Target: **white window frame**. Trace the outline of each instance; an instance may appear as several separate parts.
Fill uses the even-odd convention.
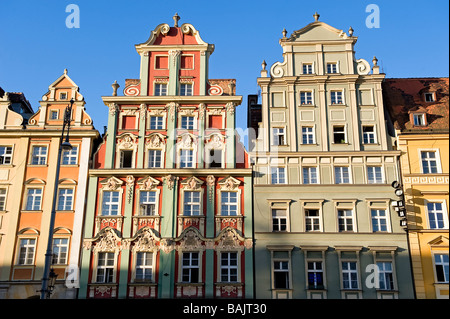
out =
[[[332,140],[332,144],[337,145],[348,144],[347,127],[347,125],[345,124],[334,124],[332,127],[332,136],[333,136]],[[344,135],[344,142],[342,143],[335,143],[335,134],[337,133],[341,134],[342,132]],[[335,128],[337,127],[342,127],[343,129],[343,131],[336,131]]]
[[[155,190],[140,190],[139,193],[139,216],[158,216],[158,212],[159,192]],[[150,199],[148,195],[145,199],[144,193],[145,194],[150,194],[150,193],[154,194],[154,198],[153,202],[151,197]],[[153,212],[151,214],[147,214],[148,207],[153,208],[154,209],[149,209]],[[144,215],[143,210],[145,210],[145,214]],[[145,209],[144,207],[145,204]]]
[[[163,166],[163,160],[164,162],[163,154],[164,154],[163,150],[159,149],[150,148],[148,149],[147,150],[147,168],[162,168]],[[160,166],[154,165],[158,163],[157,159],[159,156],[159,165]],[[159,155],[157,155],[157,152],[159,152]]]
[[[78,155],[79,145],[73,145],[73,148],[70,150],[65,150],[62,152],[61,159],[61,165],[77,165],[78,163]],[[68,159],[68,163],[64,163],[64,159]]]
[[[192,83],[180,83],[179,90],[179,95],[182,96],[193,96],[194,90],[194,84]],[[189,93],[191,94],[186,94]],[[183,93],[185,94],[182,94]]]
[[[352,183],[352,179],[350,166],[334,166],[333,172],[334,174],[334,180],[335,184],[350,184]],[[344,169],[345,167],[347,170],[348,178],[348,182],[344,182],[345,178],[345,174]],[[338,176],[341,181],[341,182],[338,183]],[[339,172],[337,170],[338,168]]]
[[[302,184],[306,185],[313,184],[319,184],[320,182],[319,174],[319,170],[317,166],[303,166],[301,171],[302,173]],[[316,180],[314,183],[312,182],[311,173],[312,173],[311,170],[314,169],[315,171],[316,176]],[[307,177],[308,183],[305,183],[305,177]],[[309,171],[308,172],[308,175],[305,175],[305,170]]]
[[[202,255],[201,251],[182,251],[181,254],[180,259],[180,282],[184,283],[194,283],[192,284],[201,283],[202,281],[202,273],[201,269],[202,259]],[[197,271],[198,280],[197,282],[193,282],[192,279],[192,271],[193,269]],[[188,264],[186,265],[184,264],[185,258],[185,254],[189,254]],[[185,270],[187,270],[188,274],[187,273],[188,279],[189,280],[184,280],[185,278]],[[197,258],[194,258],[192,254],[197,254]],[[197,263],[197,265],[194,264],[195,259],[196,259]]]
[[[275,146],[285,146],[287,145],[287,141],[286,128],[284,127],[273,127],[272,130],[272,145]],[[282,140],[280,142],[280,136]]]
[[[301,144],[304,145],[312,145],[316,144],[315,130],[315,126],[313,125],[311,126],[301,126]],[[311,129],[311,131],[305,132],[302,130],[306,128],[307,129]],[[306,136],[307,140],[307,143],[304,142]],[[313,139],[311,140],[313,141],[309,142],[311,138]]]
[[[36,250],[37,238],[33,237],[21,237],[18,241],[17,257],[16,264],[17,265],[23,266],[27,266],[34,265],[35,261]],[[21,257],[22,253],[22,248],[24,248],[25,252],[25,257],[23,258]],[[27,256],[31,254],[31,258],[29,257]],[[27,262],[29,261],[30,258],[32,262]],[[30,241],[34,241],[31,244]]]
[[[370,184],[383,184],[385,181],[384,171],[383,166],[377,165],[367,165],[366,167],[366,171],[367,183]],[[380,179],[377,178],[377,174],[376,169],[379,169]],[[372,175],[374,178],[375,179],[371,179],[370,176],[370,170],[373,170]]]
[[[372,232],[380,233],[384,233],[391,232],[390,217],[389,211],[387,208],[369,207],[371,223],[371,228]],[[381,230],[380,223],[384,219],[385,223],[386,230]],[[378,213],[381,211],[384,211],[385,216],[382,216]],[[375,230],[375,225],[378,229],[379,230]],[[373,212],[376,212],[376,215],[374,216]]]
[[[273,265],[273,289],[276,290],[292,289],[291,286],[291,273],[290,275],[291,269],[290,260],[288,259],[273,259],[272,263]],[[276,272],[284,273],[286,276],[286,281],[287,287],[283,288],[276,287],[275,273],[278,273]],[[284,267],[283,263],[287,265],[287,267]],[[277,267],[277,265],[278,264],[281,266]]]
[[[59,100],[67,100],[69,95],[68,92],[59,92]]]
[[[194,151],[192,148],[180,148],[179,151],[179,168],[195,168]],[[188,152],[187,153],[187,154],[184,153]]]
[[[425,113],[414,113],[413,116],[413,125],[416,126],[426,126],[426,122]]]
[[[13,146],[3,145],[1,145],[0,148],[2,151],[0,154],[0,166],[3,165],[12,165],[13,153]]]
[[[303,90],[299,92],[299,97],[300,105],[311,105],[309,106],[315,105],[314,98],[314,91],[312,90]],[[302,103],[302,101],[303,100],[307,103]]]
[[[199,216],[203,216],[203,209],[202,205],[203,199],[203,192],[200,190],[187,190],[183,191],[183,203],[182,201],[183,208],[182,213],[183,211],[183,216],[194,217]],[[198,201],[194,200],[196,198],[189,196],[187,196],[188,193],[194,195],[193,193],[198,193]],[[188,214],[186,207],[187,206],[189,206],[191,212]],[[198,214],[193,214],[193,212],[197,211],[198,209]]]
[[[425,92],[424,95],[424,101],[427,103],[431,103],[436,101],[435,92]],[[427,96],[431,96],[431,100],[427,100]]]
[[[59,187],[58,190],[57,209],[59,211],[71,211],[74,209],[75,189],[72,187]],[[63,209],[60,209],[60,203],[61,199],[63,202]],[[66,191],[66,193],[61,195],[61,191]],[[67,194],[67,190],[72,192],[72,194]],[[68,208],[67,202],[71,203],[70,204]]]
[[[337,224],[338,232],[342,233],[349,232],[357,232],[356,225],[356,213],[354,208],[337,208]],[[346,212],[351,212],[351,216],[346,215],[342,216],[340,214],[341,211]],[[340,220],[344,221],[344,229],[340,229]],[[348,229],[351,224],[351,230]],[[351,223],[348,222],[350,219]]]
[[[235,283],[240,282],[240,252],[236,251],[221,251],[220,253],[220,257],[219,261],[220,265],[220,271],[219,275],[220,281],[218,282],[225,283]],[[236,256],[235,261],[236,265],[231,265],[230,262],[231,261],[230,254],[235,254]],[[224,253],[228,255],[226,259],[227,263],[226,266],[223,262]],[[224,274],[227,278],[227,280],[223,280],[223,279]],[[235,275],[236,279],[237,280],[231,280]],[[232,274],[233,271],[235,271],[235,274]],[[225,271],[225,274],[222,272]]]
[[[302,63],[301,74],[306,75],[311,75],[315,74],[315,62],[305,62],[307,63]],[[304,72],[305,70],[305,66],[308,70],[309,68],[311,72]]]
[[[240,216],[240,192],[236,191],[220,191],[220,216]],[[229,195],[233,194],[236,198],[235,202],[230,201],[231,197],[227,197],[228,201],[224,202],[224,194],[228,194]],[[224,209],[223,211],[224,205],[227,209],[226,210],[227,214],[224,214]],[[235,209],[231,210],[231,206],[232,207],[235,206]],[[229,213],[233,211],[236,214],[231,214]]]
[[[6,209],[7,202],[8,188],[7,187],[1,186],[0,189],[0,212],[4,212]],[[0,216],[0,220],[1,222],[1,218]]]
[[[168,83],[155,82],[154,85],[154,96],[167,96],[168,92]]]
[[[95,278],[95,283],[115,283],[116,279],[116,264],[117,260],[115,252],[107,251],[101,251],[96,254],[96,261],[95,276],[93,279]],[[101,265],[99,264],[100,260],[100,254],[106,254],[106,256],[105,260],[106,264],[105,265]],[[99,272],[100,270],[104,270],[104,274],[102,275],[103,279],[104,280],[98,281],[99,276]],[[111,253],[113,257],[113,265],[109,265],[107,264],[110,259]],[[111,276],[113,280],[109,281],[105,280]],[[112,273],[113,274],[110,274],[110,270]]]
[[[70,238],[66,237],[55,237],[54,239],[53,237],[52,252],[53,253],[52,260],[52,264],[55,265],[67,265],[68,263],[69,251]],[[61,241],[60,243],[56,243],[56,241]]]
[[[420,168],[421,169],[420,173],[425,174],[437,174],[442,173],[442,168],[440,158],[440,154],[439,149],[418,149],[419,156]],[[437,172],[435,173],[431,172],[429,173],[425,173],[424,171],[424,167],[423,163],[422,154],[424,152],[433,152],[435,153],[435,157]],[[428,163],[431,160],[427,160]]]
[[[426,215],[427,223],[427,228],[430,229],[440,230],[441,229],[449,229],[449,223],[447,209],[447,204],[446,200],[425,200]],[[441,214],[442,212],[443,222],[443,227],[441,228],[437,227],[435,228],[431,228],[430,217],[430,211],[428,205],[429,204],[437,204],[435,203],[440,203],[442,207]],[[436,215],[436,213],[433,214]]]
[[[376,144],[379,142],[377,141],[376,126],[374,125],[364,125],[362,126],[363,140],[363,144],[370,145]],[[370,128],[368,127],[372,128],[372,131],[370,132],[364,132],[364,128]],[[370,141],[373,140],[373,142]],[[367,142],[366,140],[367,138]]]
[[[271,221],[272,226],[271,231],[275,233],[282,232],[289,232],[289,221],[288,214],[289,216],[288,208],[271,208]],[[274,216],[275,211],[283,211],[286,213],[283,215],[279,215],[275,214]],[[281,221],[285,219],[285,225],[286,229],[282,230],[282,225]],[[277,223],[273,222],[277,219]],[[275,229],[275,225],[277,225],[277,229]]]
[[[134,263],[133,282],[140,283],[151,283],[155,282],[155,263],[156,253],[152,251],[136,251],[134,254]],[[142,269],[144,274],[149,270],[151,274],[151,278],[149,279],[141,278],[143,279],[138,279],[137,277],[138,269]],[[138,255],[140,254],[144,254],[144,264],[140,265],[138,265]],[[151,254],[150,258],[151,260],[150,264],[147,264],[147,254]]]
[[[432,251],[432,257],[433,267],[434,277],[435,283],[442,284],[448,284],[449,282],[449,275],[448,271],[446,274],[445,270],[445,266],[447,266],[447,270],[449,267],[449,262],[444,262],[443,258],[439,258],[440,260],[437,264],[436,260],[436,256],[439,255],[441,256],[446,255],[448,259],[449,258],[448,249],[447,251],[444,250],[440,251]],[[439,264],[443,269],[444,281],[439,281],[438,279],[437,270],[436,268]]]
[[[182,115],[180,118],[180,129],[187,130],[195,130],[196,128],[196,117],[193,115]],[[184,120],[186,119],[187,123],[183,123],[183,119]],[[188,125],[183,125],[186,124]],[[183,127],[186,126],[188,127]]]
[[[59,119],[59,110],[56,110],[54,109],[49,111],[49,121],[54,121]],[[56,115],[55,117],[53,116]]]
[[[47,160],[49,148],[48,145],[33,145],[32,148],[30,156],[30,160],[29,164],[32,165],[47,165]],[[35,149],[36,149],[39,148],[39,151],[36,155],[35,153]],[[34,159],[37,159],[37,163],[34,163]],[[43,150],[45,150],[45,154],[42,153],[44,153]]]
[[[359,273],[358,268],[359,270],[359,265],[357,260],[341,260],[341,268],[342,288],[344,290],[358,290],[360,286],[359,277]],[[349,267],[346,269],[344,269],[344,264],[351,264],[349,263],[353,263],[357,266],[353,270]],[[356,274],[356,287],[351,283],[355,281],[355,280],[350,278],[352,274]],[[348,274],[348,280],[344,280],[344,274]],[[349,287],[345,287],[345,282],[349,283]]]
[[[325,73],[328,74],[336,74],[340,73],[339,66],[339,62],[327,62],[326,64],[326,68]],[[328,67],[329,65],[332,66],[332,70],[331,70],[332,72],[328,72]],[[336,72],[333,72],[334,70]]]
[[[390,291],[395,290],[396,282],[394,274],[394,266],[393,261],[387,261],[383,260],[381,261],[377,261],[376,265],[377,265],[379,273],[379,289],[385,291]],[[389,273],[392,281],[392,286],[390,280],[388,285],[387,283],[386,276]],[[391,265],[391,269],[385,269],[386,264],[390,264]],[[382,287],[382,283],[386,286]],[[381,264],[384,267],[380,267]]]
[[[331,89],[330,92],[330,105],[345,105],[345,94],[344,89]],[[339,102],[340,99],[341,103],[337,103],[335,102]]]
[[[274,167],[270,167],[270,180],[271,184],[275,185],[276,184],[287,184],[287,180],[286,167],[282,166],[276,166]],[[274,180],[274,176],[275,178],[275,183]]]
[[[100,203],[100,215],[103,216],[120,216],[121,214],[121,203],[122,191],[121,189],[119,190],[110,190],[112,191],[107,190],[103,190],[102,193],[102,199]],[[113,195],[112,193],[116,193],[118,194],[118,198],[117,202],[111,200],[114,198],[110,198],[108,202],[104,202],[106,201],[106,197],[104,196],[108,193],[111,193],[111,196]],[[115,214],[110,214],[114,211],[111,207],[115,205],[117,205],[117,213]],[[104,205],[108,205],[108,209],[104,212]]]
[[[165,128],[165,117],[162,115],[156,115],[153,114],[149,115],[149,130],[164,130]],[[152,119],[155,119],[155,127],[152,127]]]
[[[319,208],[303,208],[305,220],[305,232],[321,232],[323,231],[322,218],[321,209]],[[313,217],[307,216],[307,212],[312,211],[312,210],[317,211],[319,215]],[[312,229],[308,230],[308,225],[307,221],[310,220],[310,225]],[[314,221],[318,222],[318,229],[314,229],[316,225],[315,225]]]
[[[29,185],[31,186],[26,188],[25,198],[24,209],[22,210],[29,211],[40,211],[42,210],[43,200],[43,187],[41,186],[37,186],[37,187]],[[28,209],[28,204],[29,196],[33,197],[32,198],[32,205],[31,209]],[[37,198],[39,198],[39,205],[38,209],[34,209],[35,207],[35,203]],[[39,190],[40,194],[30,194],[30,190],[35,190],[35,191]]]

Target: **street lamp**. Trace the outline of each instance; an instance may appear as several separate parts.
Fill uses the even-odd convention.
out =
[[[72,150],[72,146],[69,142],[69,133],[73,103],[75,102],[72,98],[69,103],[71,104],[66,107],[64,115],[62,130],[58,153],[55,178],[53,199],[51,215],[50,216],[50,223],[48,233],[48,238],[47,249],[45,255],[45,261],[42,282],[40,299],[49,299],[52,292],[55,286],[57,274],[54,273],[53,269],[50,270],[53,255],[52,253],[53,235],[56,211],[56,207],[58,188],[58,183],[60,171],[61,155],[63,150]],[[64,140],[65,127],[67,126],[67,133]]]

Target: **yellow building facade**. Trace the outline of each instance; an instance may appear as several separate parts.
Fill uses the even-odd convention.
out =
[[[384,87],[386,103],[392,116],[396,134],[398,148],[401,152],[401,170],[408,227],[412,266],[417,299],[438,299],[449,298],[449,137],[449,121],[448,78],[430,78],[420,79],[413,79],[389,79],[385,81]]]

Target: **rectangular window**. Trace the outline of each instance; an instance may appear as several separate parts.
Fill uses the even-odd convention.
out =
[[[313,64],[311,63],[304,63],[303,66],[303,74],[313,74]]]
[[[338,184],[346,184],[350,183],[349,170],[349,168],[345,166],[337,166],[334,168],[335,178],[335,183]]]
[[[78,146],[74,146],[73,145],[72,150],[64,150],[62,153],[61,165],[75,165],[77,164],[78,152]]]
[[[236,192],[227,192],[223,191],[222,193],[221,191],[221,216],[237,216],[238,214],[238,193]]]
[[[449,255],[447,254],[435,254],[434,257],[434,262],[436,275],[436,279],[438,283],[449,283]]]
[[[353,232],[354,230],[354,221],[353,210],[350,210],[346,209],[344,210],[338,210],[338,224],[339,232]]]
[[[197,252],[187,252],[182,254],[182,282],[189,283],[199,283],[199,253]]]
[[[197,191],[185,191],[184,194],[184,206],[183,215],[186,216],[199,216],[201,215],[200,208],[201,199],[200,197],[201,193]]]
[[[69,240],[66,238],[56,238],[54,239],[53,240],[53,247],[52,264],[58,264],[60,265],[67,264],[67,257],[69,244]]]
[[[384,290],[392,290],[394,289],[393,276],[392,263],[390,262],[377,262],[378,269],[379,273],[379,289]]]
[[[313,231],[320,231],[321,229],[320,214],[318,209],[306,209],[305,212],[305,224],[306,228],[304,229],[308,232]]]
[[[34,239],[21,239],[20,241],[19,252],[18,265],[33,265],[34,261],[35,251],[36,240]]]
[[[303,170],[303,184],[316,184],[318,183],[317,168],[315,167],[303,167],[302,172]]]
[[[157,214],[156,209],[156,192],[152,191],[141,191],[140,194],[140,215],[145,216],[154,216]]]
[[[180,168],[190,168],[194,167],[193,152],[193,150],[185,149],[181,149],[180,152]]]
[[[313,103],[312,96],[312,92],[310,91],[303,91],[301,92],[300,93],[300,101],[301,105],[311,105]]]
[[[65,92],[61,92],[59,95],[59,99],[62,100],[66,100],[67,98],[67,93]]]
[[[218,149],[210,149],[209,151],[209,155],[208,160],[209,168],[221,168],[222,166],[222,150]]]
[[[287,261],[274,261],[273,275],[274,281],[274,289],[288,289],[290,288],[289,283],[289,262]]]
[[[191,84],[187,84],[185,83],[180,85],[180,95],[183,96],[192,96],[193,94],[193,85]]]
[[[181,128],[184,129],[189,130],[193,130],[194,128],[194,121],[195,117],[191,116],[182,116],[181,119]]]
[[[334,144],[342,144],[346,143],[346,139],[345,126],[343,125],[335,125],[337,126],[333,126],[333,140]]]
[[[155,96],[167,96],[167,84],[165,83],[156,83],[155,86]]]
[[[327,73],[336,73],[338,72],[337,63],[327,63]]]
[[[287,231],[287,210],[285,209],[272,209],[272,231],[277,232],[282,232]]]
[[[42,195],[42,189],[40,188],[29,188],[27,191],[27,196],[26,207],[25,209],[30,211],[35,210],[39,210],[41,209]]]
[[[4,188],[0,188],[0,211],[5,211],[6,207],[6,189]]]
[[[133,151],[131,150],[123,150],[121,151],[120,152],[120,168],[130,168],[132,167]]]
[[[284,128],[273,128],[273,145],[285,145],[285,132]]]
[[[148,153],[148,168],[161,168],[162,166],[162,151],[160,150],[149,150]]]
[[[8,165],[12,163],[12,147],[6,146],[0,146],[0,165]]]
[[[331,104],[343,104],[343,92],[341,91],[331,91],[330,94],[331,100]]]
[[[286,183],[285,172],[285,168],[283,167],[272,167],[271,170],[271,180],[272,184],[284,184]]]
[[[368,166],[367,169],[368,183],[370,184],[374,184],[383,183],[383,180],[382,167],[378,166]]]
[[[96,280],[97,283],[112,283],[114,280],[113,276],[114,274],[114,253],[112,252],[99,252],[98,255],[97,273]]]
[[[432,93],[424,93],[425,102],[433,102],[435,101],[434,94]]]
[[[307,263],[308,287],[308,289],[323,289],[324,287],[322,262],[320,261],[311,261]]]
[[[387,232],[388,230],[388,218],[386,210],[380,209],[371,209],[372,229],[373,232]]]
[[[59,188],[58,198],[58,202],[57,209],[62,211],[67,210],[73,210],[73,196],[74,190],[69,188],[61,188],[60,190]]]
[[[350,262],[344,261],[346,262],[342,262],[342,273],[343,285],[343,289],[358,289],[358,278],[357,263],[355,262]]]
[[[313,144],[315,143],[314,128],[315,127],[302,127],[302,144]]]
[[[153,253],[151,252],[138,252],[136,255],[135,282],[152,282],[153,278]]]
[[[49,119],[52,120],[57,120],[58,118],[58,111],[56,110],[51,110],[50,113]]]
[[[120,192],[118,191],[104,191],[103,193],[102,208],[102,215],[105,216],[119,215],[119,204]]]
[[[414,126],[425,126],[425,114],[413,114],[413,118]]]
[[[162,130],[164,127],[164,120],[163,116],[151,116],[150,119],[150,129],[153,130]]]
[[[438,167],[437,163],[436,152],[434,151],[422,151],[421,153],[422,169],[422,173],[427,174],[439,173],[438,172]]]
[[[375,132],[374,126],[363,126],[363,143],[366,144],[372,144],[376,143]]]
[[[235,252],[223,252],[225,253],[221,253],[221,282],[237,282],[238,280],[238,268],[237,253]]]
[[[448,228],[445,221],[446,215],[444,211],[444,207],[442,202],[428,202],[427,205],[428,216],[429,228],[432,229],[444,229]]]
[[[34,146],[32,149],[31,165],[44,165],[46,164],[47,154],[47,146]]]

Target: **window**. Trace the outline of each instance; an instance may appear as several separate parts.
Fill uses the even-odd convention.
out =
[[[444,207],[442,202],[428,202],[427,205],[428,216],[429,228],[432,229],[444,229],[448,228],[448,226],[446,222],[446,215],[447,215],[444,211]]]
[[[62,153],[61,165],[75,165],[77,164],[78,150],[78,146],[73,146],[72,150],[64,150]]]
[[[344,261],[346,262],[342,262],[342,273],[343,285],[343,289],[358,289],[358,277],[357,264],[356,262],[352,262]]]
[[[58,110],[51,110],[50,112],[49,119],[52,120],[57,120],[58,118]]]
[[[368,166],[367,169],[368,183],[370,184],[383,183],[383,179],[382,168],[381,166]]]
[[[67,93],[65,92],[61,92],[59,95],[59,99],[62,100],[66,100],[67,98]]]
[[[303,91],[301,92],[300,93],[300,101],[301,105],[309,105],[313,104],[313,100],[312,93],[311,91]]]
[[[6,146],[0,146],[0,165],[8,165],[12,163],[12,147]]]
[[[99,283],[110,283],[114,282],[114,253],[112,252],[99,252],[98,255],[97,271],[96,282]]]
[[[333,126],[333,140],[334,144],[342,144],[346,143],[346,139],[345,126],[343,125],[335,125],[337,126]]]
[[[156,83],[155,86],[155,96],[166,96],[167,94],[167,84],[165,83]]]
[[[303,167],[302,172],[303,170],[303,184],[316,184],[318,183],[317,168],[315,167]]]
[[[164,120],[163,116],[151,116],[150,119],[150,129],[153,130],[160,130],[164,128],[164,124],[163,120]]]
[[[308,289],[323,289],[324,287],[322,262],[320,261],[311,261],[307,263],[308,287]]]
[[[302,127],[302,144],[313,144],[315,143],[314,128],[315,127]]]
[[[34,261],[35,251],[36,240],[34,239],[20,239],[19,254],[18,261],[17,265],[33,265]]]
[[[274,184],[284,184],[286,183],[285,172],[285,168],[283,167],[272,167],[271,170],[271,183]]]
[[[272,209],[272,231],[276,232],[287,231],[287,210],[285,209]]]
[[[40,188],[29,188],[27,191],[27,197],[26,206],[25,210],[33,211],[34,210],[40,210],[41,208],[42,194],[42,189]]]
[[[201,193],[197,191],[185,191],[184,194],[184,206],[183,215],[186,216],[197,216],[201,215],[200,208],[200,195]]]
[[[160,150],[149,150],[148,153],[148,168],[161,168],[162,166],[162,151]]]
[[[238,280],[238,268],[237,253],[235,252],[225,252],[221,253],[221,282],[237,282]]]
[[[346,184],[350,183],[350,180],[348,167],[344,166],[338,166],[334,168],[335,178],[335,183],[338,184]]]
[[[372,229],[373,232],[387,232],[388,230],[388,218],[386,210],[382,209],[371,209]]]
[[[434,94],[435,93],[424,93],[425,102],[433,102],[435,101]]]
[[[331,100],[331,104],[343,104],[343,92],[341,91],[331,91],[330,94]]]
[[[119,215],[119,202],[120,192],[118,191],[104,191],[103,193],[102,208],[102,215],[105,216]]]
[[[0,188],[0,211],[5,211],[6,207],[6,189],[4,188]]]
[[[62,211],[67,210],[72,210],[73,208],[73,189],[69,188],[61,188],[59,189],[58,198],[58,202],[57,209]]]
[[[135,280],[137,282],[152,282],[153,278],[153,253],[151,252],[137,252],[136,257]]]
[[[157,214],[156,209],[156,192],[152,191],[141,191],[140,194],[140,215],[145,216],[154,216]]]
[[[435,254],[434,257],[434,262],[436,275],[436,279],[438,283],[448,283],[449,281],[449,255],[447,254]]]
[[[426,124],[425,118],[425,114],[421,113],[423,114],[413,114],[413,118],[414,126],[425,126]]]
[[[221,192],[221,216],[237,216],[238,214],[238,193],[236,192]]]
[[[353,232],[354,230],[354,221],[353,210],[345,209],[341,209],[339,210],[338,211],[338,228],[339,232]]]
[[[274,261],[273,275],[274,281],[274,289],[288,289],[290,288],[289,283],[289,262],[287,261]]]
[[[320,231],[321,229],[320,214],[318,209],[306,209],[305,212],[305,222],[306,230],[307,232],[314,231]]]
[[[374,126],[363,126],[363,143],[366,144],[372,144],[376,143],[375,132]]]
[[[130,168],[132,167],[133,151],[131,150],[123,150],[121,151],[120,152],[120,168]]]
[[[438,172],[438,167],[437,162],[436,151],[421,151],[422,169],[422,173],[427,174],[439,173]]]
[[[69,240],[66,238],[56,238],[54,239],[53,240],[53,249],[52,260],[52,264],[57,264],[61,265],[63,264],[67,264],[67,257],[69,244]]]
[[[199,253],[197,252],[185,252],[182,256],[182,282],[189,283],[198,283],[199,281]]]
[[[209,154],[208,163],[210,168],[221,168],[222,166],[222,150],[218,149],[211,149],[209,150]]]
[[[180,152],[180,168],[190,168],[194,167],[193,152],[193,150],[185,149],[181,149]]]
[[[196,119],[192,116],[182,116],[181,119],[181,128],[184,129],[189,130],[193,130],[194,128],[194,119]]]
[[[47,146],[34,146],[32,150],[31,164],[34,165],[44,165],[46,164],[47,152]]]
[[[394,289],[393,278],[392,263],[390,262],[377,262],[377,265],[379,273],[379,289],[386,290],[392,290]]]
[[[192,89],[193,85],[191,84],[187,84],[185,83],[180,85],[180,95],[183,96],[191,96],[193,95],[193,91]]]
[[[327,63],[327,73],[338,73],[338,70],[337,63]]]
[[[304,63],[303,66],[303,74],[313,74],[313,64],[311,63]]]
[[[284,128],[273,128],[273,145],[285,145],[285,132]]]

